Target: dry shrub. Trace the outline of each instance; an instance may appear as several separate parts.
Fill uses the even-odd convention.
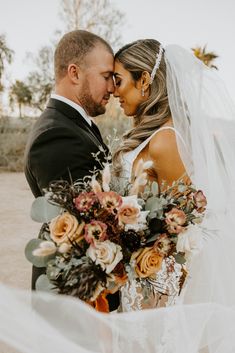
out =
[[[27,118],[19,119],[8,117],[0,117],[0,171],[6,171],[19,172],[23,171],[24,151],[29,133],[36,119],[37,118]],[[114,142],[114,137],[119,138],[131,127],[131,119],[124,116],[124,115],[118,105],[117,100],[111,98],[105,114],[96,118],[95,120],[100,129],[102,135],[106,144],[110,138],[112,142],[112,147],[114,150],[118,143],[118,138]]]
[[[0,120],[0,171],[6,171],[19,172],[23,171],[23,162],[25,146],[27,141],[28,135],[32,125],[34,123],[34,119],[31,118],[27,119],[17,119],[6,117],[1,117]]]

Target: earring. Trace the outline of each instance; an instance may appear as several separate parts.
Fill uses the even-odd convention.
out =
[[[141,96],[144,97],[145,95],[145,93],[144,88],[141,88]]]

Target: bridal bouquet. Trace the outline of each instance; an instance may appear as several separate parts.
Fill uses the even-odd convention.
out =
[[[31,215],[34,220],[45,223],[40,239],[32,239],[26,246],[25,253],[28,260],[38,267],[46,267],[46,273],[38,278],[36,285],[38,289],[55,291],[59,293],[77,297],[94,306],[97,310],[108,311],[107,294],[114,293],[127,283],[131,272],[137,278],[150,278],[160,271],[164,259],[172,257],[176,263],[183,265],[187,259],[187,255],[196,248],[197,240],[193,232],[185,232],[196,224],[201,222],[206,205],[206,199],[202,191],[195,190],[192,185],[185,185],[182,181],[176,182],[164,191],[159,193],[158,183],[146,184],[146,171],[150,166],[149,162],[144,163],[141,159],[136,170],[134,182],[126,187],[125,197],[110,188],[111,175],[108,163],[104,169],[100,183],[94,176],[89,180],[70,184],[65,181],[55,181],[51,183],[44,196],[36,199],[32,207]],[[182,271],[181,287],[187,272]]]

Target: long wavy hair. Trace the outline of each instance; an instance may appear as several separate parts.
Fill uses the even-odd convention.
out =
[[[115,175],[119,176],[122,170],[121,157],[123,153],[133,150],[138,146],[165,123],[169,120],[171,114],[168,101],[166,81],[166,66],[163,53],[160,64],[150,88],[149,96],[147,100],[138,106],[134,119],[134,127],[128,131],[123,135],[121,144],[115,152],[113,158],[114,169]],[[156,56],[159,52],[160,44],[157,40],[151,39],[147,39],[143,40],[139,40],[126,45],[119,50],[115,55],[115,60],[118,60],[122,64],[125,69],[129,71],[134,81],[137,82],[141,77],[143,71],[147,71],[150,76],[156,61]]]

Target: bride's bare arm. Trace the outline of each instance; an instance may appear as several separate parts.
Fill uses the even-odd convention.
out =
[[[153,169],[157,176],[157,180],[160,186],[165,181],[167,185],[171,185],[173,181],[183,178],[186,182],[190,181],[187,175],[183,164],[178,151],[177,146],[175,132],[170,129],[159,131],[151,140],[149,144],[149,155],[154,164],[153,165]]]

